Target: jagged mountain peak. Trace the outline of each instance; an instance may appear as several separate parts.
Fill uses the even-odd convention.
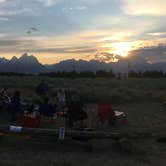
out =
[[[29,53],[25,53],[19,58],[19,62],[24,63],[35,63],[33,64],[38,63],[39,64],[38,60],[35,56],[31,55],[27,54]]]
[[[19,59],[15,56],[13,56],[10,61],[17,61]]]
[[[120,72],[124,72],[124,73],[128,71],[129,64],[125,61],[120,61],[116,63],[109,63],[101,62],[97,60],[92,60],[88,61],[84,60],[80,60],[70,59],[62,61],[56,64],[48,65],[42,65],[35,56],[25,53],[19,58],[18,58],[14,56],[12,59],[8,60],[4,58],[0,58],[0,72],[8,72],[27,73],[37,73],[46,72],[65,71],[72,71],[74,70],[79,72],[82,71],[90,71],[105,70],[107,71],[112,70],[116,73]],[[166,72],[166,62],[158,63],[154,64],[142,63],[138,63],[138,61],[130,63],[130,68],[135,71],[155,70],[161,70],[165,72]]]
[[[3,57],[1,58],[0,59],[0,63],[7,63],[9,60]]]

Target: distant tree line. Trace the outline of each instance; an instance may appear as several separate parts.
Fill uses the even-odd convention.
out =
[[[129,73],[129,77],[142,78],[147,78],[145,77],[150,78],[159,78],[166,77],[166,73],[162,71],[152,70],[151,71],[149,70],[145,71],[142,72],[140,71],[141,72],[130,71]]]
[[[127,74],[122,73],[118,73],[116,74],[111,70],[109,71],[99,70],[95,72],[88,71],[76,72],[77,71],[67,72],[61,72],[61,71],[49,73],[42,73],[38,75],[42,76],[59,77],[65,78],[63,77],[72,78],[98,78],[102,77],[107,78],[115,78],[113,77],[121,78],[125,77],[136,78],[159,78],[166,77],[166,73],[165,73],[162,71],[156,71],[158,70],[150,71],[151,70],[144,71],[138,71],[140,72],[131,71]]]
[[[74,71],[68,72],[62,71],[62,72],[60,71],[48,73],[44,73],[38,74],[41,76],[59,77],[60,77],[64,78],[62,77],[75,78],[90,78],[103,77],[107,77],[111,78],[115,77],[115,75],[113,71],[111,70],[109,71],[99,70],[95,72],[90,71],[86,71],[78,72]]]
[[[109,71],[99,70],[95,72],[89,71],[84,71],[80,72],[72,71],[71,72],[61,71],[47,73],[31,74],[27,73],[23,73],[5,72],[0,72],[0,76],[32,76],[36,75],[41,76],[55,77],[64,78],[116,78],[114,77],[119,78],[129,77],[132,78],[162,78],[166,77],[166,73],[162,71],[153,70],[141,71],[138,72],[134,71],[130,71],[128,74],[120,73],[115,74],[112,70]]]
[[[11,72],[0,72],[0,76],[33,76],[34,74],[25,73],[21,73]]]

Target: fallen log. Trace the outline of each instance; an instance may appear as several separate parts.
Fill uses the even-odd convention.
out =
[[[152,137],[157,136],[151,133],[130,133],[120,133],[116,132],[98,131],[90,131],[85,129],[83,130],[75,130],[67,129],[65,130],[64,128],[56,129],[37,128],[27,128],[19,126],[14,126],[0,125],[0,132],[5,133],[20,133],[24,134],[47,135],[53,135],[60,138],[61,139],[69,138],[78,139],[111,139],[118,140],[123,138],[132,139],[138,139]]]

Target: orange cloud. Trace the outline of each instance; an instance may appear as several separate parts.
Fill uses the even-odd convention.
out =
[[[122,7],[125,13],[129,14],[130,15],[157,15],[161,16],[162,15],[166,15],[166,1],[164,0],[145,0],[147,1],[143,0],[123,0],[124,2],[124,6]]]

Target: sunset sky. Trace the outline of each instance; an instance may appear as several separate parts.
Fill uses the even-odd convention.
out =
[[[43,64],[49,64],[56,63],[63,60],[75,58],[76,59],[83,59],[87,60],[94,59],[108,62],[117,60],[117,57],[121,57],[126,58],[132,56],[136,56],[144,59],[149,63],[161,62],[166,61],[166,0],[0,0],[0,57],[10,58],[13,56],[20,56],[25,52],[35,55]]]

